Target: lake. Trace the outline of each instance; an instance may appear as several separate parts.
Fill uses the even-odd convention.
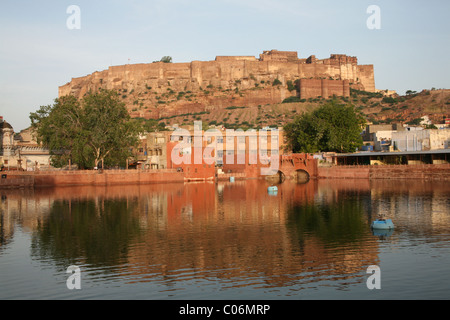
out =
[[[139,186],[77,187],[1,190],[0,221],[0,299],[57,299],[244,300],[369,299],[450,299],[450,187],[448,182],[341,180],[322,180],[299,184],[287,181],[278,185],[278,193],[272,194],[267,191],[269,184],[261,179],[233,182],[143,185]],[[374,232],[369,225],[381,212],[394,221],[395,229],[386,233]],[[378,279],[381,289],[369,289],[369,266],[379,266]],[[76,273],[68,272],[70,265],[78,268]],[[80,287],[69,289],[69,282]]]

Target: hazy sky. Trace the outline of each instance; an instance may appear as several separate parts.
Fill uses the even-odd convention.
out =
[[[450,0],[414,1],[398,0],[392,1],[370,0],[337,1],[269,0],[132,0],[90,1],[72,0],[42,1],[0,0],[0,115],[13,126],[16,132],[30,126],[29,115],[43,105],[52,104],[58,93],[58,87],[70,81],[72,77],[78,77],[106,69],[112,65],[153,62],[166,55],[173,56],[173,62],[188,62],[194,60],[214,60],[217,55],[259,55],[264,50],[274,49],[298,52],[300,59],[315,54],[319,59],[327,58],[334,52],[358,57],[359,64],[374,64],[376,89],[392,89],[402,94],[409,89],[450,88]],[[72,16],[66,10],[71,4],[80,7],[80,29],[68,29],[67,20]],[[366,10],[371,4],[380,7],[380,29],[368,29],[367,20],[372,16]]]

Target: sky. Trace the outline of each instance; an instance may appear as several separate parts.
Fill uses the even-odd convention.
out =
[[[70,82],[72,78],[84,76],[117,65],[152,62],[171,55],[173,62],[208,61],[219,55],[245,55],[258,57],[265,50],[297,51],[300,59],[314,55],[321,60],[333,54],[345,54],[358,57],[358,64],[374,64],[376,88],[394,90],[403,95],[407,90],[419,91],[434,88],[450,88],[450,0],[415,1],[353,0],[334,1],[330,0],[305,1],[301,0],[113,0],[106,1],[61,0],[50,1],[0,0],[0,115],[14,127],[15,133],[30,126],[29,114],[44,105],[52,105],[58,94],[58,87]],[[67,9],[72,5],[79,7],[79,14]],[[375,4],[379,11],[367,10]]]

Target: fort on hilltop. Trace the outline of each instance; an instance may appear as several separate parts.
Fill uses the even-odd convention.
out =
[[[254,106],[280,103],[288,97],[296,96],[302,99],[336,96],[350,96],[350,88],[371,92],[375,92],[374,65],[358,65],[357,58],[339,54],[332,54],[329,58],[319,59],[312,55],[307,58],[299,58],[296,51],[265,51],[257,58],[253,56],[217,56],[214,61],[194,61],[186,63],[167,63],[159,62],[143,64],[130,64],[110,67],[106,70],[93,73],[84,77],[74,78],[68,83],[59,88],[59,96],[72,95],[80,98],[89,91],[96,91],[101,88],[118,90],[133,117],[158,118],[188,111],[193,112],[221,109],[231,106]]]

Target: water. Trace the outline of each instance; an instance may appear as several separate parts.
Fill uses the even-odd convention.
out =
[[[420,182],[344,180],[312,182],[303,185],[287,182],[279,185],[277,195],[268,194],[266,181],[249,180],[219,183],[200,183],[113,187],[75,187],[28,190],[1,190],[0,243],[0,299],[145,299],[234,300],[367,299],[450,299],[450,186],[443,182]],[[396,228],[390,235],[376,235],[370,228],[370,222],[383,212],[394,221]],[[381,271],[381,289],[369,290],[367,286],[367,267],[378,265]],[[72,274],[65,271],[72,265],[80,267],[80,290],[68,290],[67,281]]]

